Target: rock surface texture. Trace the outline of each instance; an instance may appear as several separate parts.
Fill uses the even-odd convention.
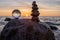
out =
[[[19,19],[13,19],[15,20],[11,20],[4,28],[1,33],[1,40],[55,40],[55,38],[53,32],[47,27],[41,23],[31,21],[30,19],[23,19],[17,20]]]

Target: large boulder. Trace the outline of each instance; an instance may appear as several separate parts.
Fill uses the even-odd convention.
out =
[[[13,19],[10,18],[6,18],[5,21],[9,21]]]
[[[22,19],[18,20],[19,19],[13,19],[15,20],[11,20],[4,28],[1,33],[1,40],[55,40],[54,33],[47,27],[41,23],[31,21],[31,20],[26,19]]]

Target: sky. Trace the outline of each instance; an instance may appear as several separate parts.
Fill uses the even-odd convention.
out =
[[[39,8],[40,16],[60,16],[60,0],[0,0],[0,16],[12,16],[12,11],[15,9],[19,9],[21,12],[21,16],[30,16],[32,8],[31,9],[32,5],[32,2],[35,1],[36,1],[37,4]]]

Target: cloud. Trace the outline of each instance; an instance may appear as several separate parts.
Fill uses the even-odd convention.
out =
[[[40,7],[40,4],[51,6],[55,5],[56,7],[57,5],[60,6],[60,0],[0,0],[0,6],[31,6],[31,5],[33,1],[37,1],[37,3]]]
[[[3,6],[3,7],[8,6],[8,7],[13,6],[18,6],[28,8],[26,7],[31,8],[32,4],[33,1],[36,1],[40,9],[47,9],[51,10],[49,9],[56,10],[60,10],[60,0],[4,0],[0,0],[0,7]]]
[[[60,0],[37,0],[39,1],[43,4],[52,5],[50,6],[55,5],[60,5]]]
[[[0,6],[23,6],[22,3],[19,3],[14,0],[0,0]]]

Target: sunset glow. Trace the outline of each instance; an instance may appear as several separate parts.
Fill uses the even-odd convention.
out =
[[[15,9],[17,9],[21,11],[21,16],[31,16],[31,12],[32,8],[31,9],[33,0],[16,0],[18,1],[14,0],[10,0],[4,1],[6,0],[0,0],[0,16],[12,16],[12,11]],[[37,4],[39,8],[40,16],[60,16],[60,4],[59,6],[60,1],[58,0],[52,0],[54,1],[50,0],[36,0]],[[58,4],[58,2],[59,2],[59,3]]]

